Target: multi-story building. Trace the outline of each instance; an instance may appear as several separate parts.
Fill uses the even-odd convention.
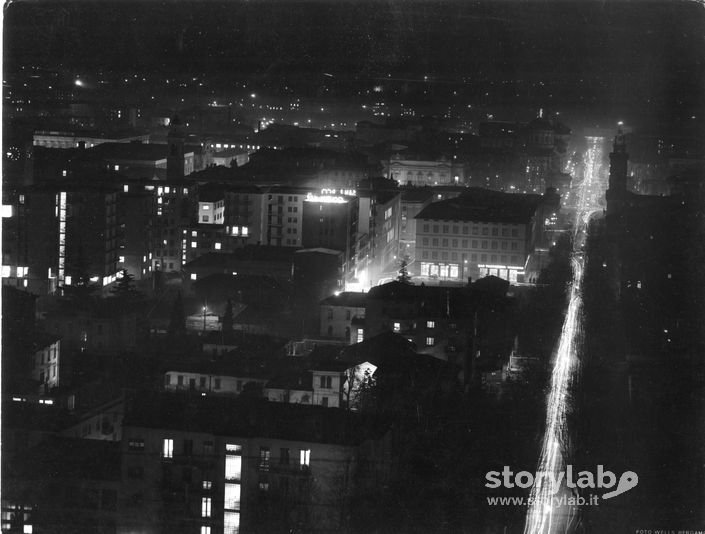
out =
[[[416,217],[422,209],[432,202],[433,198],[433,191],[427,188],[423,189],[410,189],[402,191],[401,198],[401,217],[399,237],[399,257],[403,258],[407,257],[410,264],[416,259]]]
[[[35,293],[51,293],[61,286],[74,284],[78,281],[108,285],[114,281],[119,268],[118,255],[123,237],[120,231],[118,212],[118,187],[99,183],[58,183],[31,187],[17,192],[13,199],[12,217],[3,221],[5,226],[11,228],[10,240],[4,248],[2,274],[5,283],[10,282],[17,286],[22,279],[22,286]]]
[[[472,188],[459,197],[430,204],[416,216],[416,260],[414,272],[425,279],[464,282],[468,279],[494,274],[511,282],[523,281],[527,261],[543,231],[544,209],[548,203],[555,209],[555,195],[524,195],[503,193],[489,190]]]
[[[375,435],[360,415],[335,409],[296,404],[171,394],[139,400],[125,416],[122,452],[122,488],[118,508],[123,518],[117,532],[152,531],[219,533],[229,534],[297,529],[308,532],[335,532],[344,528],[346,507],[352,494],[354,470],[359,456],[369,446],[376,445],[378,473],[389,459],[383,432]],[[355,433],[343,431],[351,424],[355,425]]]
[[[304,202],[307,196],[313,191],[307,188],[287,187],[272,187],[267,190],[265,223],[266,227],[262,231],[265,243],[276,246],[300,247],[308,245],[303,245],[303,222]]]
[[[365,303],[367,294],[362,292],[343,292],[329,297],[321,301],[320,306],[320,336],[328,338],[335,338],[342,339],[349,343],[358,342],[354,325],[365,318]]]
[[[39,130],[34,132],[33,137],[33,145],[51,148],[90,148],[105,143],[147,143],[149,140],[149,135],[136,132],[116,132],[108,133],[93,131],[53,131]]]
[[[323,248],[342,251],[344,255],[343,276],[347,278],[352,277],[355,271],[358,218],[358,198],[354,196],[347,196],[340,194],[307,194],[303,201],[301,246],[308,248]]]
[[[462,166],[457,165],[453,165],[451,161],[443,157],[437,160],[406,159],[397,154],[391,157],[387,165],[387,177],[396,181],[401,185],[428,186],[448,185],[460,183],[464,183],[464,174],[462,170]]]

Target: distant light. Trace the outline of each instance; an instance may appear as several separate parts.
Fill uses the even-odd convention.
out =
[[[76,79],[74,82],[75,86],[79,87],[83,87],[84,85],[84,84],[80,79]]]
[[[334,294],[335,296],[339,296],[341,292],[339,291],[335,291]]]
[[[618,124],[618,126],[623,126],[624,122],[622,121],[620,121],[616,124]]]
[[[251,93],[250,96],[250,98],[254,98],[252,99],[256,98],[256,94],[255,93]]]

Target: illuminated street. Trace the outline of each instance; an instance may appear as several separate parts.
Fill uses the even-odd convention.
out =
[[[547,406],[545,433],[537,473],[557,475],[566,468],[565,458],[568,452],[570,430],[566,426],[566,416],[570,400],[571,387],[579,365],[578,352],[582,336],[582,290],[584,259],[583,249],[588,228],[588,221],[593,213],[600,210],[598,200],[604,193],[606,186],[601,173],[604,138],[590,137],[588,141],[589,147],[585,159],[585,176],[576,193],[577,201],[573,239],[573,258],[572,263],[573,277],[570,289],[568,306],[555,358]],[[569,532],[577,519],[577,510],[569,506],[558,506],[553,503],[562,497],[565,488],[555,492],[549,476],[538,477],[531,493],[533,505],[529,507],[525,528],[526,534]]]

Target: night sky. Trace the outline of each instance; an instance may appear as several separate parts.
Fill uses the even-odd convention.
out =
[[[351,79],[370,79],[387,76],[412,80],[430,76],[437,83],[515,84],[527,81],[547,84],[548,89],[538,97],[562,105],[587,105],[608,112],[629,108],[629,113],[649,112],[687,117],[701,110],[705,89],[705,8],[694,2],[576,2],[409,2],[403,1],[337,2],[104,2],[61,3],[15,2],[5,9],[5,47],[6,70],[28,63],[85,73],[123,71],[189,75],[199,73],[224,79],[255,79],[268,83],[284,80],[301,86],[317,83],[324,72],[333,74],[341,87]]]

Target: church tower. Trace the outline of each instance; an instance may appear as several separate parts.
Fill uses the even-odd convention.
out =
[[[623,206],[627,191],[628,154],[626,150],[625,136],[620,128],[614,140],[613,150],[610,154],[610,162],[609,183],[606,195],[608,215],[618,213]]]
[[[184,178],[184,164],[185,166],[184,154],[185,134],[179,117],[175,115],[171,122],[171,128],[167,137],[168,148],[167,163],[167,180],[180,180]]]

